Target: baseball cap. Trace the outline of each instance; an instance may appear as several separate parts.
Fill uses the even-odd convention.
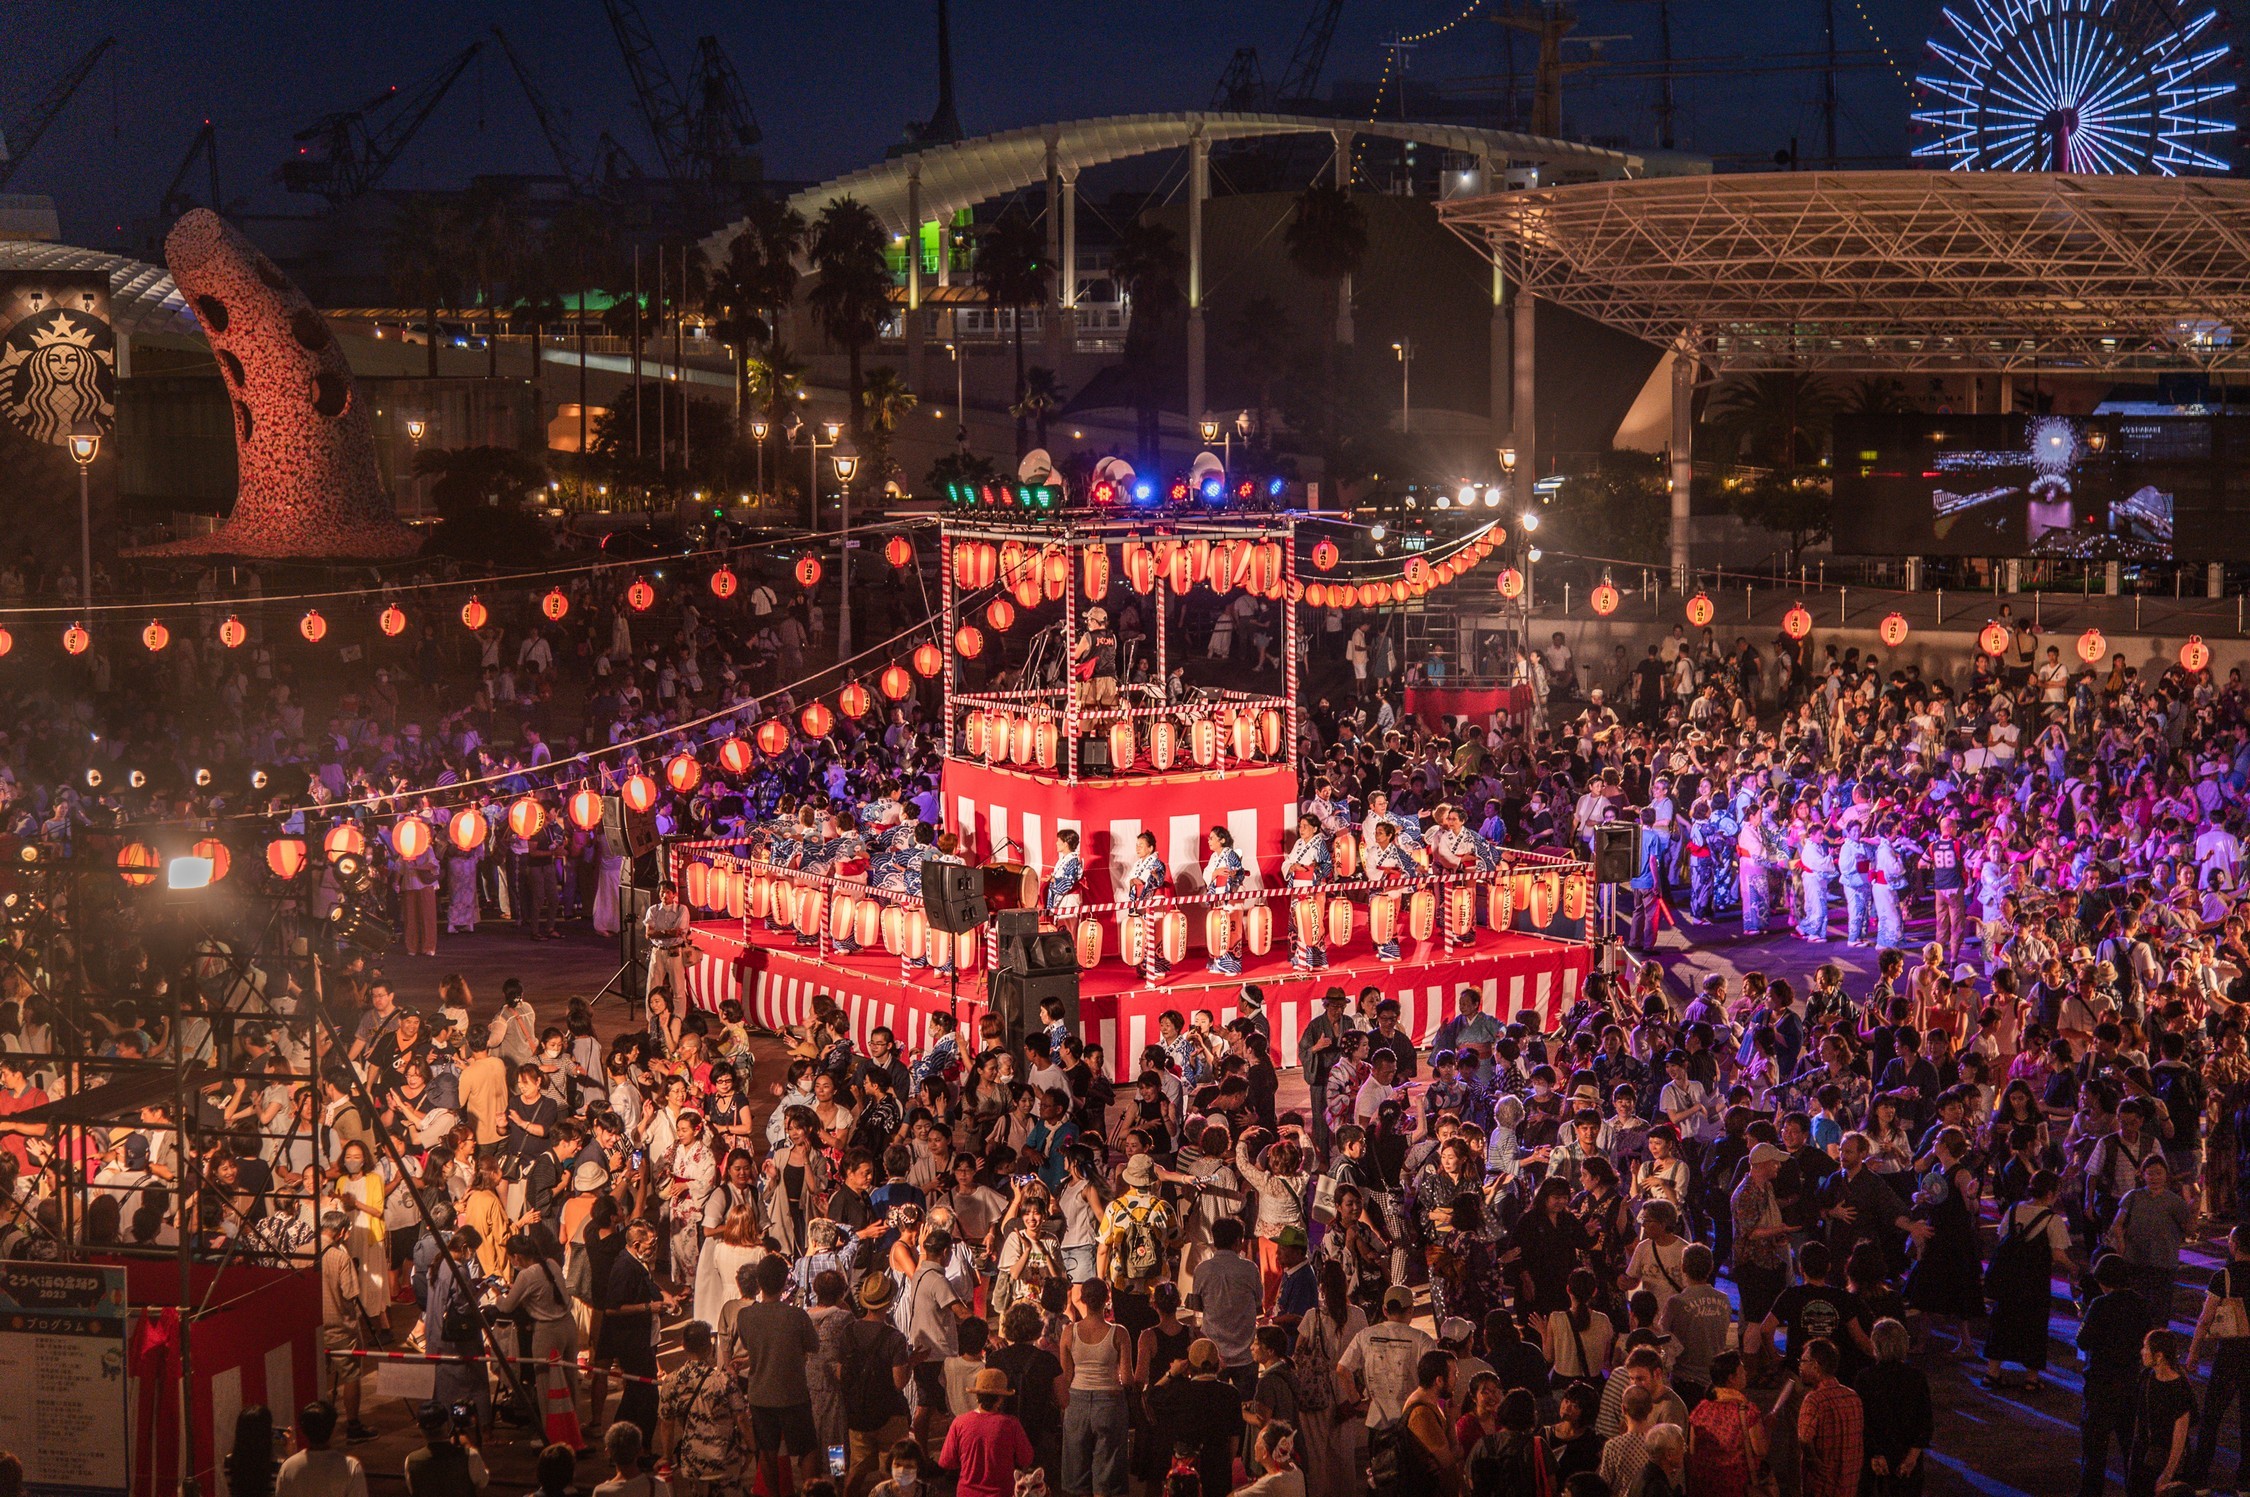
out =
[[[1747,1162],[1752,1165],[1773,1164],[1782,1164],[1787,1162],[1788,1154],[1776,1145],[1765,1143],[1761,1143],[1752,1149]]]
[[[1405,1285],[1393,1284],[1384,1293],[1382,1307],[1386,1313],[1397,1311],[1407,1311],[1413,1308],[1414,1300],[1413,1291]]]

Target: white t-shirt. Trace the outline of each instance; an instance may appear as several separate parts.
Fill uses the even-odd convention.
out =
[[[275,1477],[273,1497],[368,1497],[364,1468],[357,1458],[338,1449],[299,1450],[283,1461]]]
[[[1409,1089],[1405,1084],[1386,1086],[1369,1076],[1360,1086],[1355,1095],[1353,1114],[1355,1121],[1363,1125],[1373,1121],[1383,1103],[1393,1099],[1404,1099]]]

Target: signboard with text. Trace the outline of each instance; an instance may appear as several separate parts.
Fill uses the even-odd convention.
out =
[[[127,1312],[125,1272],[123,1268],[9,1261],[0,1263],[0,1390],[0,1448],[14,1452],[24,1465],[25,1491],[35,1497],[123,1497],[129,1491],[126,1356]]]

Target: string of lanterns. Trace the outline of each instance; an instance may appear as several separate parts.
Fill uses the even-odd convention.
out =
[[[645,575],[637,576],[625,591],[625,602],[634,612],[646,613],[654,608],[660,596],[654,583]],[[386,637],[397,638],[407,631],[411,621],[405,608],[395,601],[386,604],[376,616],[377,629]],[[552,586],[538,598],[538,610],[549,622],[559,622],[571,612],[571,596],[559,586]],[[308,608],[297,621],[297,633],[309,643],[320,644],[330,632],[330,622],[318,607]],[[163,652],[175,638],[173,628],[154,618],[139,631],[139,642],[150,655]],[[912,539],[896,532],[887,539],[883,554],[893,567],[902,570],[913,565],[917,553]],[[215,630],[218,643],[228,650],[238,649],[249,641],[250,631],[237,614],[230,613]],[[709,574],[706,582],[712,594],[721,601],[733,598],[741,588],[739,575],[723,563]],[[61,633],[62,648],[71,656],[83,655],[95,640],[85,620],[74,620]],[[474,633],[490,623],[491,610],[474,591],[458,611],[461,624]],[[818,586],[824,572],[820,560],[808,554],[797,559],[791,573],[807,591]],[[12,652],[16,642],[13,632],[0,625],[0,658]],[[599,563],[592,570],[615,567],[617,563]],[[261,603],[289,601],[283,598],[268,598]],[[193,605],[209,609],[209,602]]]
[[[1505,534],[1497,524],[1489,525],[1438,560],[1419,555],[1408,558],[1395,575],[1352,582],[1326,583],[1315,581],[1303,585],[1303,599],[1309,606],[1379,608],[1403,604],[1459,580],[1484,562],[1505,540]],[[1311,549],[1315,569],[1325,573],[1336,566],[1340,556],[1333,542],[1324,538]],[[1498,577],[1498,589],[1503,596],[1511,599],[1521,594],[1521,574],[1508,567]]]

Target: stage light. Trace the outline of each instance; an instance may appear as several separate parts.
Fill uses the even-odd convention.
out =
[[[1269,497],[1278,498],[1284,494],[1286,489],[1286,481],[1278,475],[1268,480],[1267,488]]]
[[[1474,505],[1478,496],[1477,485],[1465,483],[1458,490],[1457,501],[1460,507],[1468,508]]]
[[[1136,503],[1147,503],[1153,501],[1156,495],[1155,483],[1149,479],[1143,478],[1135,481],[1132,490],[1132,497]]]
[[[212,772],[207,768],[199,768],[195,771],[194,782],[198,788],[207,788],[212,782]],[[135,788],[139,788],[139,783],[142,779],[142,772],[135,770],[132,777],[135,782]]]
[[[85,784],[90,789],[99,789],[104,782],[104,777],[99,769],[90,767],[85,772]]]
[[[191,855],[172,857],[165,865],[165,880],[167,889],[175,891],[190,891],[208,888],[213,881],[215,864],[212,859]]]
[[[1536,512],[1526,511],[1520,517],[1519,523],[1522,529],[1527,533],[1536,531],[1539,526],[1539,517]]]
[[[1371,524],[1368,532],[1370,539],[1376,542],[1381,542],[1386,539],[1388,533],[1387,527],[1380,523]]]
[[[1201,486],[1201,496],[1207,503],[1219,503],[1225,498],[1225,485],[1223,479],[1215,474],[1204,479]]]
[[[1175,479],[1169,487],[1168,494],[1171,501],[1176,504],[1184,503],[1190,498],[1190,489],[1186,479]]]
[[[254,770],[250,777],[251,789],[262,791],[270,786],[270,777],[266,770]]]

